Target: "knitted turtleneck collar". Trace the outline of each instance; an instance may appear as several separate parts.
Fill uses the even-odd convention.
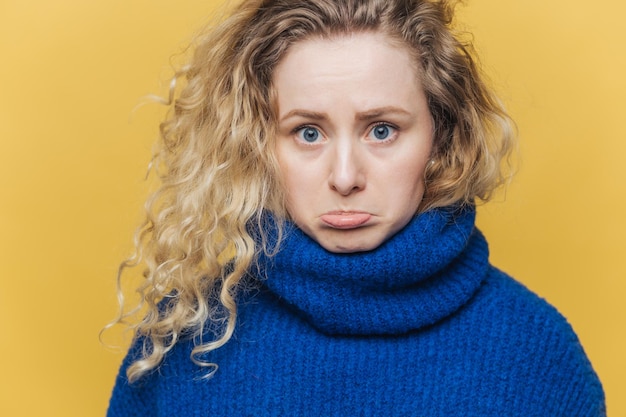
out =
[[[353,254],[339,254],[328,252],[296,227],[291,228],[280,246],[280,251],[270,259],[262,255],[260,261],[267,288],[301,314],[314,326],[325,333],[358,335],[399,334],[430,325],[452,314],[467,302],[477,290],[486,274],[488,266],[488,251],[487,244],[481,233],[474,228],[475,210],[444,208],[431,210],[416,217],[402,230],[373,251]]]

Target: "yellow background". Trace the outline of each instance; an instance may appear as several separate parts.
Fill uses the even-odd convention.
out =
[[[146,93],[164,93],[171,55],[178,52],[214,5],[212,1],[117,0],[99,1],[1,0],[0,11],[0,416],[103,416],[122,353],[103,348],[98,341],[98,331],[115,313],[114,277],[118,261],[129,251],[132,232],[141,217],[141,205],[148,186],[142,180],[163,110],[154,104],[132,111]],[[506,196],[480,209],[479,222],[492,244],[492,261],[557,306],[573,325],[604,384],[611,416],[626,416],[626,344],[624,303],[626,270],[626,161],[626,3],[616,0],[549,0],[469,0],[458,16],[473,33],[485,68],[520,126],[522,165]]]

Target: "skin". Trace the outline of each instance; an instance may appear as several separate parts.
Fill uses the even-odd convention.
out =
[[[278,115],[278,132],[276,140],[276,151],[282,176],[287,189],[287,210],[293,221],[309,236],[329,251],[340,253],[368,251],[376,248],[404,227],[415,215],[424,193],[424,172],[433,144],[433,124],[426,97],[418,76],[418,69],[408,50],[381,33],[367,32],[325,39],[315,38],[300,41],[291,47],[275,69],[273,83],[277,93]]]

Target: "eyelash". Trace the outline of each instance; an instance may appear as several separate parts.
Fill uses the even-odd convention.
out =
[[[299,133],[307,128],[314,129],[319,133],[319,135],[323,137],[321,130],[317,127],[313,125],[304,124],[306,125],[301,125],[292,130],[292,135],[298,137]],[[298,138],[298,142],[299,142],[307,146],[313,146],[317,144],[317,140],[316,142],[308,142],[305,140]]]
[[[386,122],[377,122],[372,124],[368,131],[368,136],[374,132],[378,127],[386,127],[392,130],[389,137],[384,139],[379,140],[375,140],[375,143],[379,143],[381,144],[388,143],[394,141],[397,137],[399,130],[396,126],[390,123]]]
[[[366,136],[369,137],[373,132],[376,128],[383,126],[389,128],[393,131],[388,138],[377,140],[372,141],[376,143],[382,144],[394,141],[397,137],[399,130],[397,126],[388,122],[375,122],[368,127],[367,134]],[[297,126],[297,127],[292,130],[291,134],[297,136],[302,131],[308,128],[314,129],[318,132],[320,136],[324,136],[321,130],[317,127],[313,125],[307,124]],[[308,142],[305,140],[299,140],[299,142],[307,146],[314,146],[319,142]]]

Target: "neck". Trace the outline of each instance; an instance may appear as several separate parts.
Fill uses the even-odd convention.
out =
[[[270,259],[262,256],[260,260],[266,287],[283,301],[303,315],[317,329],[330,334],[400,334],[430,325],[452,314],[471,298],[484,278],[488,265],[488,251],[486,242],[474,225],[475,213],[473,209],[442,208],[432,210],[415,217],[405,228],[373,251],[349,254],[339,254],[328,252],[294,226],[281,243],[279,252]]]

